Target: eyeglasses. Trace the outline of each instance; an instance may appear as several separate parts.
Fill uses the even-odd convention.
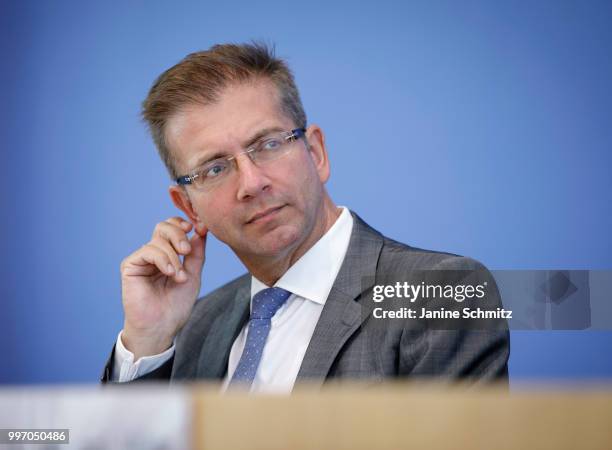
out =
[[[180,176],[175,180],[178,185],[190,185],[199,190],[208,190],[230,178],[230,176],[236,169],[236,159],[239,155],[246,154],[256,166],[260,166],[264,165],[286,154],[292,148],[292,144],[300,138],[305,136],[305,128],[299,128],[290,131],[271,133],[261,138],[256,142],[244,151],[236,155],[222,158],[218,158],[208,162],[201,167],[195,170],[189,175]]]

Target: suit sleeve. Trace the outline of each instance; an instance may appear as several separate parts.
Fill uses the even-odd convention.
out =
[[[482,330],[430,330],[419,337],[423,349],[420,356],[410,370],[410,376],[438,377],[450,380],[462,380],[474,382],[491,382],[496,381],[507,383],[508,377],[509,337],[507,331]],[[414,348],[414,336],[406,332],[402,337],[402,352],[407,348]],[[404,358],[413,356],[403,354]]]
[[[455,323],[450,327],[450,322],[429,324],[419,331],[405,330],[400,341],[400,359],[406,362],[405,366],[412,376],[440,377],[451,380],[461,380],[475,383],[495,381],[508,384],[508,362],[510,347],[509,331],[506,320],[496,321],[481,321],[477,326],[470,326],[467,321]],[[488,284],[487,295],[484,301],[487,309],[494,309],[502,306],[500,295],[492,275],[482,264],[468,258],[452,257],[435,267],[444,278],[443,284]],[[459,310],[466,305],[458,303],[454,306]]]
[[[115,345],[113,348],[104,368],[100,381],[103,384],[123,385],[126,384],[150,381],[170,381],[172,370],[174,360],[174,356],[173,356],[156,369],[130,381],[121,383],[112,381],[112,377],[114,361]]]

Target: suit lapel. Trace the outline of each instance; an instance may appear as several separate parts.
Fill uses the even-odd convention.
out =
[[[362,307],[356,300],[362,292],[370,288],[374,283],[378,261],[383,242],[381,234],[365,223],[358,215],[351,211],[354,221],[348,248],[342,265],[321,313],[305,355],[296,380],[321,384],[328,374],[333,362],[344,344],[357,329],[365,318],[367,314],[362,314]]]
[[[243,327],[248,322],[249,316],[250,294],[250,277],[248,277],[249,282],[245,284],[237,290],[233,301],[228,299],[231,306],[226,309],[215,321],[206,340],[199,357],[197,371],[198,377],[218,379],[224,377],[226,373],[231,346]]]

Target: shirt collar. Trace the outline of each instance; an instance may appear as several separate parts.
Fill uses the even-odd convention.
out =
[[[297,261],[290,267],[274,286],[282,288],[296,295],[315,302],[324,305],[345,257],[353,226],[353,219],[347,207],[341,207],[342,211],[339,217],[328,231]],[[251,298],[261,290],[269,287],[252,275],[251,280]]]

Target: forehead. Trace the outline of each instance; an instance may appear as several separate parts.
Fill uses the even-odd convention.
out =
[[[223,152],[228,154],[238,152],[248,139],[259,131],[266,128],[281,127],[288,130],[293,126],[292,121],[281,110],[278,89],[270,81],[253,81],[246,83],[229,86],[222,91],[217,102],[207,105],[192,104],[184,108],[169,119],[166,128],[166,138],[168,146],[175,159],[177,170],[182,171],[193,168],[196,161],[214,153]]]

